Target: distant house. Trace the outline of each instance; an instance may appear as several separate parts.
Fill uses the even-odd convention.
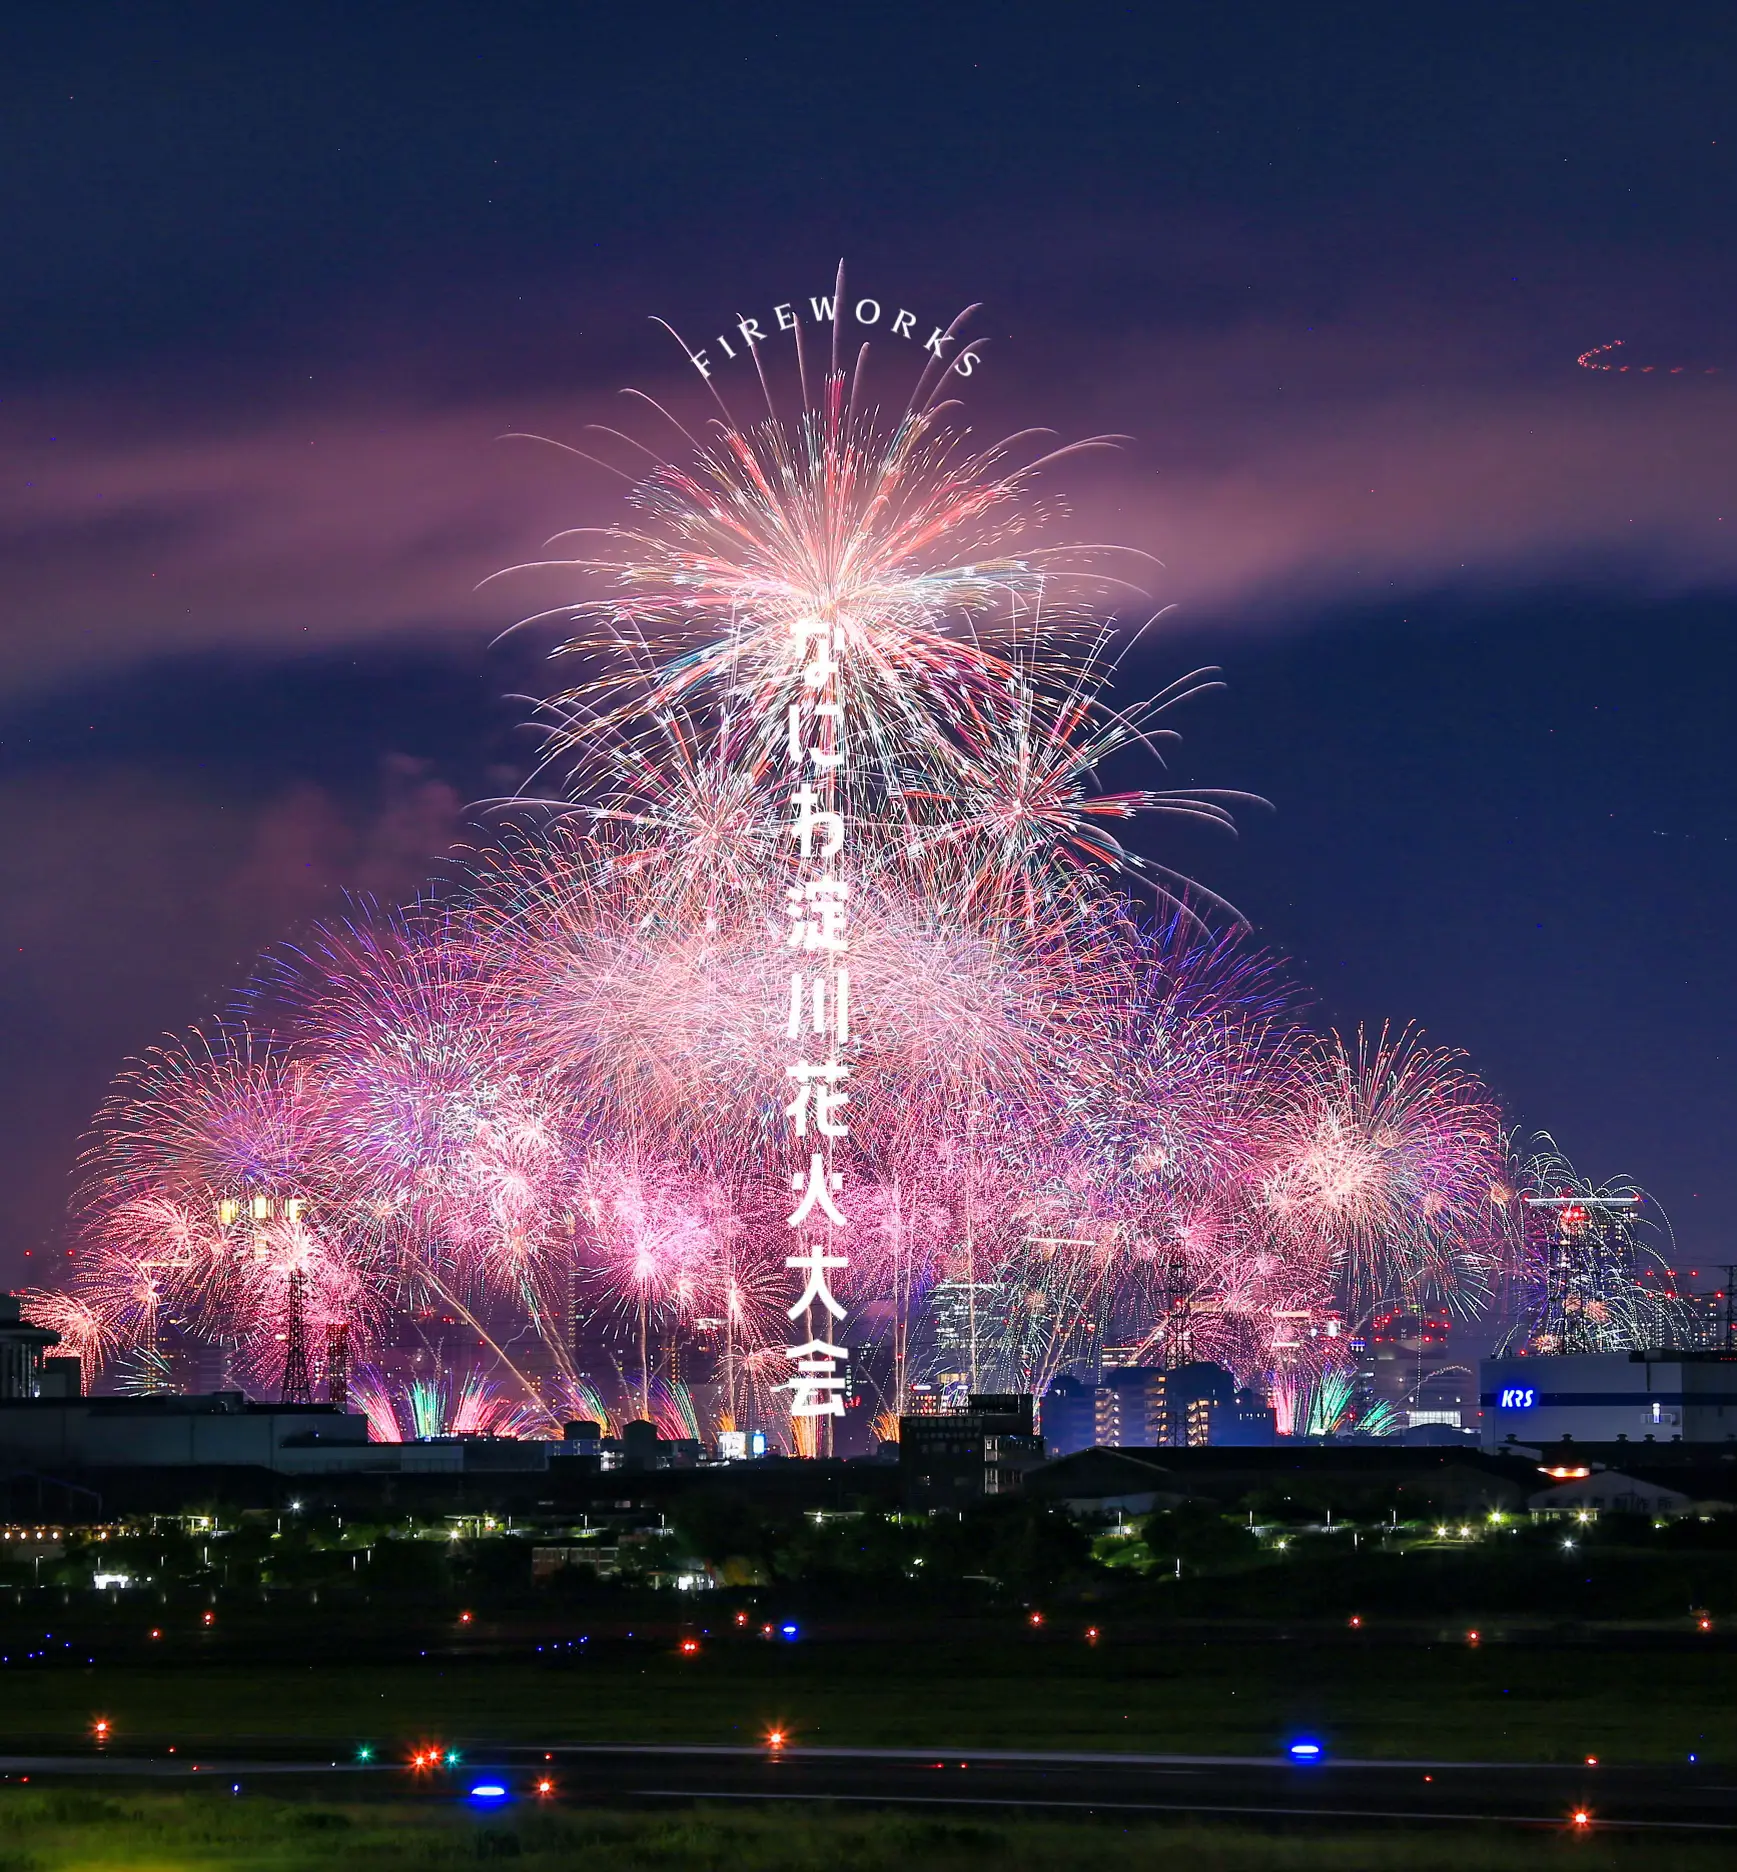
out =
[[[1529,1496],[1528,1507],[1534,1512],[1614,1511],[1661,1515],[1683,1514],[1693,1505],[1691,1496],[1655,1482],[1640,1480],[1615,1470],[1603,1469],[1572,1477]]]
[[[1074,1513],[1116,1513],[1141,1516],[1157,1508],[1174,1506],[1185,1498],[1186,1491],[1169,1470],[1139,1456],[1115,1449],[1092,1448],[1059,1458],[1028,1474],[1025,1491],[1031,1497],[1064,1506]]]

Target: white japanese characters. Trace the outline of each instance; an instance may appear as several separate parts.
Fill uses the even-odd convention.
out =
[[[830,1283],[850,1263],[845,1248],[844,1176],[833,1160],[836,1143],[849,1138],[849,1065],[838,1052],[850,1040],[849,883],[837,870],[847,851],[850,824],[844,807],[848,749],[846,711],[838,686],[840,638],[833,624],[809,618],[793,627],[794,653],[804,658],[802,699],[787,706],[785,746],[790,770],[788,833],[795,846],[797,876],[786,892],[787,944],[804,959],[791,970],[785,1038],[793,1050],[786,1070],[793,1097],[783,1111],[793,1163],[789,1184],[797,1201],[786,1220],[796,1239],[784,1265],[803,1280],[787,1315],[809,1338],[785,1349],[792,1376],[778,1389],[789,1392],[794,1420],[843,1416],[849,1383],[847,1350],[831,1338],[848,1315]]]

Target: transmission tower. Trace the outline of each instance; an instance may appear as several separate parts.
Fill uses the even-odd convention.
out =
[[[1174,1370],[1193,1361],[1193,1284],[1187,1262],[1180,1256],[1173,1256],[1166,1266],[1163,1295],[1165,1326],[1163,1341],[1163,1363],[1166,1369]]]
[[[348,1403],[350,1348],[350,1327],[348,1321],[332,1321],[326,1326],[325,1382],[328,1401],[336,1408],[344,1409]]]
[[[281,1401],[286,1404],[308,1404],[313,1401],[308,1358],[305,1305],[305,1273],[299,1268],[290,1273],[288,1284],[286,1335],[286,1350],[281,1389]]]

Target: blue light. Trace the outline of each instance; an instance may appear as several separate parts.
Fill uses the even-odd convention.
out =
[[[1319,1743],[1304,1740],[1289,1745],[1288,1753],[1294,1760],[1311,1762],[1319,1759],[1324,1751]]]
[[[795,1640],[798,1636],[798,1626],[792,1622],[780,1626],[782,1636],[787,1640]]]
[[[501,1783],[487,1782],[474,1785],[470,1791],[471,1798],[479,1800],[494,1801],[505,1799],[509,1790]]]

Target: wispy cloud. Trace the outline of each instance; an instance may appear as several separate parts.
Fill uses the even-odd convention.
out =
[[[1156,554],[1153,596],[1195,618],[1275,620],[1410,590],[1562,581],[1662,591],[1737,582],[1737,386],[1728,378],[1620,378],[1575,371],[1571,358],[1489,362],[1446,315],[1373,332],[1354,322],[1308,331],[1252,321],[1216,333],[1155,331],[1058,354],[1056,377],[1027,376],[1020,417],[1039,412],[1063,431],[1112,426],[1135,437],[1126,451],[1072,468],[1066,479],[1080,526]],[[577,392],[364,403],[336,394],[297,413],[236,411],[159,424],[148,434],[113,400],[50,408],[10,401],[0,425],[0,475],[9,491],[0,522],[8,573],[0,603],[0,682],[14,693],[164,654],[227,646],[273,655],[410,632],[486,635],[577,588],[559,576],[477,588],[485,574],[535,553],[554,530],[618,513],[619,485],[568,458],[497,438],[517,428],[578,440],[588,420],[622,420],[610,386]],[[678,378],[649,384],[704,418],[698,383]]]

